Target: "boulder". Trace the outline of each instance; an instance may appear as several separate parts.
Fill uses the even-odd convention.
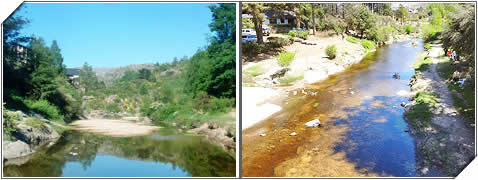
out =
[[[4,141],[3,144],[3,157],[4,161],[7,160],[19,157],[25,156],[32,153],[33,152],[29,145],[22,141],[18,140],[14,142],[10,141]]]
[[[315,119],[306,123],[305,122],[305,126],[310,127],[311,128],[320,126],[320,121],[317,117],[317,119]]]
[[[28,144],[37,145],[41,145],[51,140],[58,139],[60,136],[51,126],[47,124],[43,124],[43,127],[39,128],[34,128],[24,124],[22,123],[17,125],[17,131],[14,133],[15,137],[24,142]]]

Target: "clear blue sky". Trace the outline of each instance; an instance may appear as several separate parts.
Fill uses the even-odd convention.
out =
[[[33,34],[38,37],[43,37],[50,47],[52,40],[57,40],[64,58],[64,64],[68,67],[80,67],[85,61],[96,67],[117,67],[132,64],[152,63],[170,61],[175,57],[192,56],[198,49],[207,45],[207,37],[214,34],[210,31],[208,25],[212,20],[212,14],[208,7],[213,4],[199,3],[68,3],[25,3],[20,12],[16,12],[30,20],[30,24],[25,27],[22,32],[29,35]]]

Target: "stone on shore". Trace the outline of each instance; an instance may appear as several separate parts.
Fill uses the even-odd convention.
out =
[[[317,117],[317,119],[315,119],[306,123],[305,122],[305,126],[310,127],[311,128],[320,126],[320,121]]]

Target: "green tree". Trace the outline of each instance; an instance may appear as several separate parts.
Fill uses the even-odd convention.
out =
[[[456,13],[453,13],[451,21],[448,27],[443,33],[441,37],[442,37],[443,45],[445,48],[450,48],[456,51],[458,56],[462,57],[466,60],[472,62],[471,65],[474,65],[475,39],[475,21],[474,6],[471,4],[464,4],[457,7]]]
[[[60,73],[65,73],[65,68],[63,64],[63,58],[61,54],[61,50],[58,45],[56,40],[53,40],[51,47],[50,46],[51,55],[53,59],[53,65],[56,70]]]
[[[209,26],[211,30],[216,32],[218,36],[216,36],[219,41],[223,41],[228,40],[234,43],[236,39],[236,5],[232,3],[222,3],[218,5],[220,6],[216,6],[214,5],[209,7],[213,14],[213,21]]]
[[[408,11],[401,3],[399,7],[399,8],[396,13],[396,17],[401,20],[401,23],[402,25],[405,20],[406,22],[406,18],[407,19],[409,15],[408,16]]]
[[[243,3],[243,9],[242,7],[243,13],[245,13],[250,14],[252,17],[252,21],[254,25],[254,28],[256,32],[257,38],[257,43],[262,44],[265,42],[263,40],[262,23],[264,19],[264,13],[262,12],[264,9],[264,4],[262,3]]]
[[[376,20],[374,16],[369,10],[368,8],[362,5],[361,5],[356,9],[355,10],[354,17],[354,21],[353,22],[355,26],[355,30],[358,30],[360,33],[362,38],[365,31],[374,28],[376,25]]]
[[[388,16],[393,16],[393,11],[391,7],[391,3],[384,3],[380,6],[380,10],[379,11],[381,15]]]
[[[79,79],[80,87],[82,87],[83,88],[85,93],[87,93],[91,90],[97,89],[96,88],[96,86],[98,83],[97,77],[95,72],[93,71],[92,66],[90,66],[86,61],[83,65],[79,75]]]

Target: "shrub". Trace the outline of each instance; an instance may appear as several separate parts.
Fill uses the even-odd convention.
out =
[[[16,131],[16,121],[19,121],[20,119],[19,115],[6,109],[5,106],[5,102],[3,105],[3,127],[4,139],[8,140],[12,137],[12,133]]]
[[[443,31],[443,28],[439,27],[441,26],[436,26],[429,24],[424,24],[426,25],[422,25],[422,38],[426,40],[427,42],[430,41],[437,40],[440,35]]]
[[[295,53],[290,52],[286,51],[281,51],[283,52],[278,52],[280,53],[276,56],[275,56],[279,65],[283,67],[285,67],[289,66],[292,61],[293,61],[295,57]]]
[[[292,30],[288,32],[288,35],[292,37],[297,37],[299,35],[297,31],[293,30]]]
[[[337,49],[335,45],[328,45],[326,49],[325,50],[328,57],[329,55],[329,58],[334,59],[336,57]]]
[[[105,107],[105,109],[107,112],[114,113],[119,113],[121,110],[118,104],[117,103],[113,103],[113,102],[111,103],[107,103]]]
[[[345,39],[348,41],[353,43],[357,43],[360,42],[360,39],[358,39],[352,36],[349,36]]]
[[[255,42],[251,42],[253,43],[243,43],[242,46],[242,50],[243,54],[250,55],[255,55],[260,53],[264,50],[264,46],[263,44],[259,44]]]
[[[396,29],[392,27],[388,26],[384,26],[383,28],[388,31],[391,32],[397,31],[396,30]]]
[[[431,44],[427,43],[424,45],[424,49],[427,51],[431,49]]]
[[[414,32],[414,30],[412,26],[410,25],[406,25],[402,26],[402,33],[410,34]]]
[[[264,69],[259,65],[254,65],[256,66],[249,67],[249,68],[245,70],[245,73],[250,75],[254,77],[260,75],[264,73]]]
[[[375,46],[374,42],[369,40],[364,39],[363,38],[360,42],[363,47],[368,50],[370,49],[374,49],[375,47]]]
[[[293,39],[292,37],[292,41],[288,38],[276,37],[269,37],[268,40],[269,41],[268,44],[270,44],[271,47],[275,48],[279,48],[290,44],[293,40]]]
[[[46,100],[33,100],[27,99],[24,101],[28,108],[35,112],[40,114],[44,116],[48,119],[60,121],[63,121],[63,117],[57,107],[51,104]]]
[[[299,33],[299,38],[306,39],[308,38],[308,32],[302,31],[300,32]]]

